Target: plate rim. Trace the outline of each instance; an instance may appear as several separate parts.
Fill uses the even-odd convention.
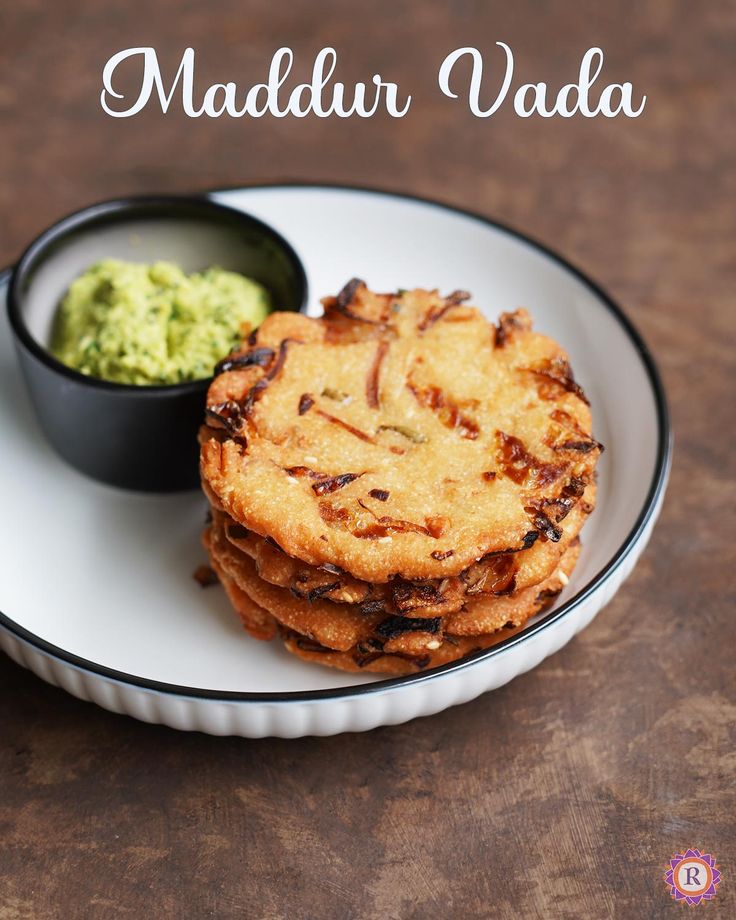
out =
[[[311,690],[268,692],[212,690],[158,681],[110,668],[76,655],[49,642],[22,626],[0,610],[0,627],[22,642],[76,670],[137,689],[176,697],[212,702],[254,704],[329,702],[390,691],[409,685],[419,684],[472,667],[526,642],[571,613],[604,584],[624,562],[658,512],[668,479],[671,464],[673,440],[669,409],[661,377],[652,355],[638,330],[619,305],[604,288],[558,252],[525,233],[481,213],[434,198],[360,184],[337,184],[328,182],[287,180],[276,182],[255,182],[222,187],[205,188],[190,194],[208,197],[224,193],[250,190],[309,189],[358,192],[422,204],[468,218],[502,232],[530,246],[553,261],[575,277],[596,296],[622,327],[642,362],[654,399],[657,418],[657,451],[652,479],[640,512],[629,533],[604,567],[597,572],[579,592],[532,625],[486,649],[428,671],[349,686]],[[0,285],[7,284],[13,269],[12,265],[0,271]]]

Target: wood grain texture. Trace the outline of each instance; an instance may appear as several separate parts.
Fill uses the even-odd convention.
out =
[[[0,918],[113,917],[423,918],[430,917],[669,917],[686,910],[671,903],[661,879],[669,855],[688,844],[716,852],[725,876],[707,916],[736,916],[734,622],[734,346],[736,123],[733,89],[736,6],[726,1],[655,0],[601,4],[523,0],[515,2],[251,2],[25,0],[0,7],[3,51],[0,61],[0,264],[13,260],[29,238],[58,216],[93,200],[131,192],[176,191],[281,178],[366,183],[433,196],[483,211],[552,245],[606,286],[639,326],[661,367],[672,406],[677,442],[670,493],[650,547],[626,586],[596,622],[556,656],[510,685],[463,707],[401,727],[323,740],[251,742],[181,734],[118,717],[72,699],[0,657]],[[305,67],[325,44],[338,48],[346,82],[380,72],[413,91],[415,103],[405,120],[215,122],[146,113],[133,121],[108,119],[98,106],[101,65],[116,49],[152,43],[170,64],[191,43],[204,79],[258,80],[275,48],[290,44]],[[440,60],[452,48],[473,44],[489,52],[498,38],[513,46],[521,79],[560,85],[575,77],[580,56],[590,45],[604,45],[610,80],[630,79],[650,97],[641,119],[518,119],[509,108],[482,122],[440,95],[434,80]]]

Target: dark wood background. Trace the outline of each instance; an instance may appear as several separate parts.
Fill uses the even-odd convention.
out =
[[[0,656],[0,919],[63,917],[191,917],[346,918],[675,916],[661,874],[676,849],[693,845],[716,853],[725,877],[708,916],[736,915],[734,626],[734,337],[736,149],[736,4],[658,0],[610,3],[536,2],[256,2],[25,0],[0,5],[0,264],[10,263],[29,239],[59,215],[97,199],[133,192],[177,191],[284,178],[369,184],[436,197],[485,212],[547,242],[606,286],[642,331],[663,371],[677,437],[673,474],[661,523],[631,580],[591,627],[538,669],[474,703],[408,725],[330,739],[246,741],[182,734],[110,714],[64,695]],[[277,46],[293,46],[304,72],[321,46],[333,44],[347,83],[381,72],[415,94],[412,110],[404,120],[193,120],[147,112],[132,120],[108,118],[98,105],[102,65],[115,50],[150,43],[170,67],[188,44],[196,48],[202,81],[258,82]],[[485,122],[439,94],[435,74],[446,52],[469,43],[489,52],[498,38],[514,48],[519,79],[558,87],[576,77],[581,54],[593,44],[605,47],[608,80],[631,80],[649,99],[640,119],[519,119],[508,106]],[[2,540],[12,539],[12,521],[2,522]]]

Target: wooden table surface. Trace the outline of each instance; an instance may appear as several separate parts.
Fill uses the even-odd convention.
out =
[[[671,902],[661,878],[668,858],[689,845],[716,853],[724,879],[705,916],[736,915],[734,621],[734,346],[736,122],[733,90],[736,8],[732,2],[459,2],[224,2],[27,0],[2,5],[0,76],[0,263],[9,264],[33,235],[60,215],[97,199],[135,192],[178,191],[285,178],[367,184],[431,196],[484,212],[550,244],[606,287],[640,328],[662,370],[678,439],[667,502],[649,548],[628,583],[595,622],[558,654],[501,690],[437,716],[365,734],[303,741],[219,739],[141,724],[75,700],[0,656],[0,918],[134,917],[415,918],[438,917],[670,917],[688,910]],[[102,65],[114,51],[143,44],[155,46],[168,67],[192,44],[202,81],[259,82],[276,47],[293,46],[302,72],[322,46],[335,45],[347,83],[381,72],[415,95],[406,119],[198,120],[146,111],[135,119],[111,119],[98,106]],[[521,119],[507,106],[486,121],[440,95],[435,74],[446,52],[472,43],[490,54],[499,38],[514,48],[519,80],[559,86],[576,78],[581,55],[594,44],[604,46],[608,80],[631,80],[649,99],[640,119]],[[12,539],[12,521],[3,522],[2,540]]]

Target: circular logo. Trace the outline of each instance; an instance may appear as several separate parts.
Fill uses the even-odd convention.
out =
[[[664,877],[672,898],[677,901],[682,901],[694,906],[704,901],[712,900],[716,894],[716,888],[721,880],[721,874],[717,866],[715,858],[710,854],[702,853],[697,849],[690,848],[686,852],[675,854],[670,860],[669,867]]]

